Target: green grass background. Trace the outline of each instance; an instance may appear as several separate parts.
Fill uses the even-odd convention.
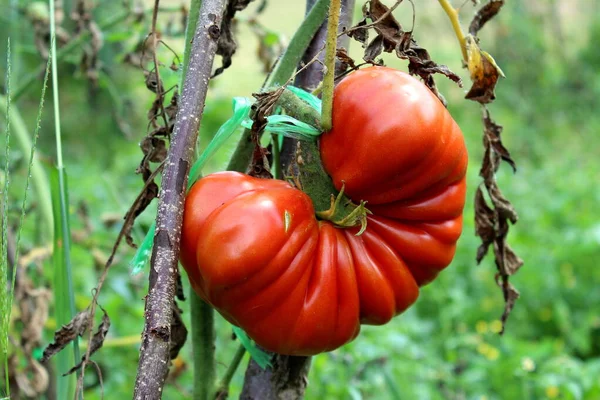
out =
[[[440,76],[437,80],[453,114],[465,134],[470,155],[468,199],[464,230],[454,262],[435,282],[423,289],[416,306],[384,327],[365,327],[355,341],[332,353],[315,356],[309,378],[308,399],[600,399],[600,147],[597,99],[600,92],[600,53],[596,50],[600,35],[599,7],[590,1],[539,1],[511,2],[481,33],[482,47],[493,55],[508,77],[498,82],[496,102],[489,107],[495,120],[504,126],[503,138],[519,167],[516,175],[504,164],[496,177],[521,217],[507,239],[526,264],[511,282],[522,292],[502,338],[497,333],[504,300],[494,281],[495,269],[491,256],[476,266],[474,257],[479,243],[474,233],[472,201],[482,154],[480,107],[463,99],[465,91]],[[146,132],[145,114],[152,100],[140,71],[120,61],[149,30],[149,17],[137,24],[124,24],[104,33],[105,44],[100,54],[103,70],[98,88],[91,88],[78,67],[78,51],[59,65],[64,160],[69,182],[75,295],[78,311],[86,307],[100,271],[96,260],[108,255],[120,226],[103,223],[110,215],[123,215],[143,184],[134,171],[142,156],[137,144]],[[147,278],[145,274],[131,277],[126,266],[134,250],[122,247],[99,300],[113,320],[106,346],[94,358],[103,369],[104,389],[109,398],[127,398],[132,391],[136,370]],[[265,75],[256,59],[257,40],[243,21],[239,25],[240,46],[231,69],[212,82],[201,130],[200,148],[204,147],[221,123],[230,116],[232,96],[248,96],[259,88]],[[437,62],[447,65],[468,81],[466,70],[462,68],[459,49],[448,22],[436,1],[416,2],[415,36]],[[1,16],[0,38],[11,36],[14,58],[12,83],[16,84],[43,63],[33,45],[33,34],[23,13],[12,24],[7,13]],[[302,18],[304,6],[302,1],[271,1],[259,21],[283,40],[290,37]],[[12,144],[10,223],[18,221],[28,156]],[[49,244],[41,231],[36,207],[38,194],[33,190],[22,236],[22,253]],[[182,352],[183,374],[165,388],[165,398],[191,398],[191,349],[188,344]],[[237,346],[226,323],[218,317],[217,374],[222,376]],[[37,153],[48,169],[54,158],[53,117],[46,109]],[[33,133],[41,84],[33,87],[15,104]],[[166,25],[172,18],[177,29],[179,15],[163,13],[158,20],[166,42],[181,54],[184,38],[168,34]],[[222,170],[235,144],[235,138],[210,162],[205,172]],[[100,21],[121,10],[120,2],[99,2],[93,14]],[[139,243],[156,213],[153,206],[139,220],[134,237]],[[395,13],[406,28],[412,24],[411,6],[406,2]],[[42,275],[29,268],[36,284],[48,284],[52,273],[49,259]],[[167,86],[177,83],[179,75],[165,67],[161,72]],[[51,309],[44,340],[50,340],[56,325]],[[242,384],[241,370],[232,382],[232,397],[237,397]],[[460,14],[465,28],[474,8],[467,2]],[[405,70],[406,63],[386,55],[387,64]],[[88,399],[101,398],[98,386],[85,392]],[[87,222],[77,211],[83,203],[90,213]],[[167,67],[173,57],[164,50],[160,56]],[[351,44],[352,54],[360,59],[360,46]],[[86,379],[93,386],[95,377],[91,368]],[[179,6],[179,1],[163,1],[162,6]],[[183,303],[185,318],[189,318],[188,303]],[[3,55],[6,44],[3,38],[0,44]]]

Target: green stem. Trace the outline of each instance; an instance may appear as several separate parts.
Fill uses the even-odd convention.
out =
[[[458,41],[460,45],[463,58],[465,62],[468,62],[468,56],[466,46],[466,41],[465,36],[461,28],[457,10],[453,8],[448,0],[438,0],[443,9],[449,18]]]
[[[271,134],[271,138],[272,152],[273,153],[272,160],[272,165],[273,175],[275,179],[282,179],[282,173],[280,163],[280,154],[279,139],[278,135]]]
[[[70,41],[59,50],[55,55],[54,59],[55,63],[74,50],[80,48],[82,44],[90,40],[92,35],[89,31],[85,31]],[[33,84],[39,80],[40,75],[44,72],[45,66],[40,66],[38,69],[24,78],[22,83],[16,88],[12,97],[12,101],[16,102]],[[127,11],[114,15],[114,16],[99,24],[99,29],[104,32],[124,21],[131,14]]]
[[[215,337],[214,326],[214,312],[211,306],[204,302],[191,287],[190,289],[190,299],[192,334],[193,357],[194,363],[194,400],[209,400],[214,392],[215,372],[215,352],[214,341]]]
[[[326,52],[324,62],[326,69],[325,75],[323,80],[322,93],[322,113],[321,124],[322,128],[326,133],[332,128],[332,116],[333,98],[335,71],[336,50],[337,42],[337,32],[339,21],[341,5],[340,0],[331,0],[328,22],[326,46]]]
[[[232,360],[227,369],[225,374],[221,380],[215,394],[213,398],[218,399],[227,398],[229,391],[229,387],[230,383],[242,360],[245,354],[246,350],[244,346],[240,344]]]
[[[318,0],[312,8],[292,38],[287,48],[267,80],[266,88],[276,85],[282,85],[288,81],[296,69],[301,60],[313,37],[325,19],[329,5],[330,0]]]
[[[286,114],[296,119],[311,125],[320,130],[320,121],[321,117],[320,113],[308,104],[297,97],[294,93],[289,90],[284,90],[277,103],[278,106],[285,110]]]
[[[281,85],[287,82],[292,76],[316,32],[323,22],[327,14],[329,0],[319,0],[312,8],[301,25],[292,38],[288,47],[276,65],[262,88],[263,90],[272,86]],[[245,172],[250,163],[254,146],[251,140],[251,130],[246,129],[242,134],[235,151],[228,165],[227,169],[233,171]]]

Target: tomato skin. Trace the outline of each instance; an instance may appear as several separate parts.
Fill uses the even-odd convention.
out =
[[[353,73],[337,86],[334,98],[333,129],[321,137],[320,148],[324,166],[339,189],[344,181],[346,193],[356,202],[367,200],[372,214],[362,235],[356,236],[358,228],[337,228],[327,221],[317,221],[312,202],[306,194],[281,181],[257,179],[235,172],[223,172],[206,176],[194,184],[186,199],[181,242],[181,261],[196,292],[232,323],[241,327],[261,346],[270,351],[290,355],[312,355],[338,348],[356,337],[362,324],[384,324],[416,302],[420,287],[434,279],[452,260],[462,228],[462,212],[465,200],[467,154],[461,132],[438,99],[422,84],[405,74],[384,67],[373,67]]]
[[[345,191],[351,198],[364,200],[373,205],[418,198],[457,182],[465,176],[467,162],[467,155],[464,139],[458,126],[438,98],[423,84],[406,73],[383,67],[371,67],[354,72],[340,82],[334,91],[333,114],[333,129],[320,137],[322,162],[338,189],[345,181]]]

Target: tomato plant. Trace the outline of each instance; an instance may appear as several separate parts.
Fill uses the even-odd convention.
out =
[[[346,193],[355,201],[366,200],[371,211],[366,230],[357,236],[358,228],[337,228],[330,221],[317,220],[311,199],[308,195],[282,181],[258,179],[234,172],[211,174],[195,183],[186,199],[181,246],[181,260],[195,290],[230,322],[241,327],[261,346],[281,354],[310,355],[334,349],[353,339],[359,332],[360,324],[383,324],[409,307],[417,298],[420,286],[430,281],[451,262],[462,227],[467,156],[461,131],[442,104],[424,85],[408,75],[388,68],[375,67],[353,73],[338,85],[334,99],[333,129],[321,137],[321,154],[324,166],[338,188],[345,182]]]

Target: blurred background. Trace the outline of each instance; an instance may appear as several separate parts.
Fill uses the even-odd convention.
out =
[[[511,281],[521,293],[503,336],[498,335],[504,300],[494,278],[496,270],[491,254],[478,266],[474,260],[479,242],[474,233],[473,191],[481,181],[478,175],[483,146],[480,106],[464,99],[465,91],[441,76],[436,79],[450,110],[464,132],[470,154],[469,187],[464,230],[454,262],[435,282],[424,288],[416,306],[383,327],[365,327],[353,343],[313,359],[307,394],[308,399],[600,399],[600,150],[598,101],[600,94],[600,30],[600,3],[587,0],[508,1],[501,13],[480,32],[482,48],[492,54],[507,77],[498,83],[495,102],[489,107],[495,121],[504,127],[503,140],[518,165],[516,174],[505,164],[496,175],[501,189],[519,213],[520,220],[511,230],[507,241],[526,263]],[[85,308],[119,230],[122,218],[144,183],[135,171],[143,155],[138,144],[147,132],[147,114],[155,95],[146,89],[144,73],[139,67],[140,46],[150,29],[152,1],[135,3],[136,17],[129,17],[123,2],[96,2],[91,14],[101,30],[103,40],[94,69],[81,67],[83,45],[64,55],[58,67],[64,160],[69,182],[73,277],[77,310]],[[46,3],[0,0],[0,83],[6,91],[6,42],[10,35],[12,56],[11,88],[22,90],[12,107],[21,116],[24,126],[12,124],[9,162],[10,180],[8,222],[13,233],[17,229],[30,149],[21,145],[33,136],[42,86],[38,71],[43,68],[48,12]],[[265,77],[265,66],[282,50],[304,16],[304,1],[268,1],[264,12],[256,16],[256,3],[240,14],[237,24],[239,45],[232,67],[211,82],[199,143],[201,150],[231,113],[232,98],[257,92]],[[128,264],[135,250],[123,245],[99,300],[113,320],[104,348],[93,357],[102,370],[106,398],[126,398],[131,395],[136,372],[148,274],[131,275]],[[50,245],[45,234],[41,209],[46,201],[38,190],[56,159],[51,93],[48,89],[37,149],[42,170],[34,176],[21,237],[21,259]],[[447,65],[469,82],[450,23],[436,0],[416,2],[415,37],[436,62]],[[184,49],[182,0],[162,0],[158,23],[162,39],[180,56]],[[179,355],[164,398],[192,398],[191,346],[187,345]],[[238,345],[232,341],[230,327],[218,316],[217,373],[222,376]],[[26,270],[35,286],[47,286],[51,279],[51,264],[47,252],[27,259]],[[180,74],[168,68],[176,57],[163,46],[157,54],[164,65],[160,72],[167,88],[178,83]],[[154,203],[138,220],[132,236],[139,244],[156,214]],[[223,169],[236,143],[235,137],[209,163],[205,173]],[[86,375],[86,399],[101,398],[97,378],[92,367]],[[407,30],[412,24],[412,6],[406,1],[393,12]],[[52,303],[44,326],[43,343],[47,344],[56,328]],[[470,2],[465,2],[459,14],[465,30],[475,10]],[[64,40],[70,39],[75,25],[67,13],[63,18]],[[233,380],[231,396],[237,398],[244,377],[241,369]],[[386,54],[387,65],[406,70],[406,63]],[[350,45],[354,59],[361,59],[360,45],[355,42]],[[22,327],[14,323],[9,332],[17,337]],[[181,304],[189,328],[189,305]],[[359,20],[362,1],[357,0],[355,21]],[[7,138],[3,133],[0,145],[5,150]],[[0,117],[4,133],[6,120],[4,111]],[[64,0],[65,10],[77,2]],[[0,183],[4,183],[8,173],[1,171]]]

